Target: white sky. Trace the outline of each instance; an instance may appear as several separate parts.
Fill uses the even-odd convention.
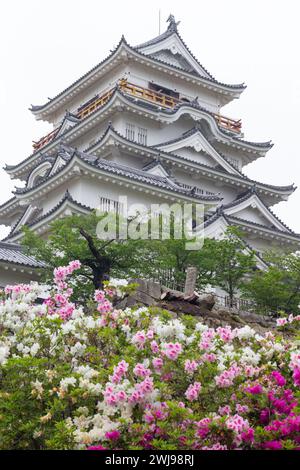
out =
[[[11,181],[3,169],[4,163],[15,164],[31,154],[32,142],[51,130],[49,124],[35,121],[28,108],[31,104],[42,104],[66,87],[108,55],[117,44],[123,34],[132,46],[158,35],[158,12],[161,8],[161,32],[167,28],[165,22],[170,12],[180,21],[179,30],[185,42],[203,65],[219,80],[228,83],[246,82],[247,88],[240,98],[223,109],[223,114],[236,118],[242,118],[245,139],[257,141],[271,140],[276,144],[265,158],[259,160],[243,169],[252,179],[274,184],[289,184],[293,182],[299,187],[289,200],[274,207],[274,211],[293,229],[300,232],[300,219],[297,214],[300,201],[300,152],[298,145],[300,118],[299,110],[300,100],[300,31],[299,24],[300,2],[296,0],[225,0],[194,1],[171,0],[132,1],[60,0],[11,0],[1,3],[0,18],[0,131],[1,135],[0,174],[0,204],[11,198],[11,192],[18,181]],[[0,236],[4,236],[8,230],[0,226]]]

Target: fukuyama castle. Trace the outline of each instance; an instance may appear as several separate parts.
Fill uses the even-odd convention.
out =
[[[123,37],[110,55],[45,104],[30,107],[35,119],[49,122],[49,133],[34,142],[32,154],[15,165],[6,165],[5,169],[11,178],[25,182],[24,187],[15,189],[12,197],[0,207],[0,224],[10,226],[10,233],[0,244],[0,285],[13,282],[35,279],[35,273],[40,264],[22,252],[19,244],[22,237],[21,227],[25,224],[42,237],[46,237],[52,220],[75,213],[85,214],[95,207],[122,212],[119,195],[127,196],[128,204],[137,203],[150,204],[199,202],[205,206],[205,237],[221,237],[229,226],[239,226],[247,246],[255,249],[258,266],[264,266],[263,253],[267,248],[295,250],[299,247],[300,236],[287,227],[271,210],[274,205],[288,198],[295,190],[295,186],[275,186],[250,179],[243,171],[245,166],[266,155],[272,147],[271,142],[250,142],[244,138],[241,121],[223,115],[223,107],[241,95],[245,89],[245,84],[228,84],[220,82],[210,74],[192,53],[181,37],[174,17],[170,14],[167,30],[157,37],[134,47]]]

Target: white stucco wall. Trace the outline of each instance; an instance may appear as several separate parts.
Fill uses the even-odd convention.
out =
[[[0,263],[0,287],[4,287],[8,284],[29,283],[32,281],[36,281],[40,278],[33,271],[31,274],[27,272],[22,272],[22,268],[14,266],[8,263]]]

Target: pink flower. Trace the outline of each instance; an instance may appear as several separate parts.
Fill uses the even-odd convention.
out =
[[[118,391],[116,394],[117,400],[120,402],[127,400],[127,395],[125,391],[121,390],[122,391]]]
[[[138,350],[139,349],[143,349],[146,341],[146,335],[144,331],[139,331],[133,336],[132,340],[132,343],[137,345]]]
[[[285,318],[278,318],[276,321],[276,325],[280,327],[281,326],[283,326],[287,324],[288,322],[289,321]]]
[[[236,409],[237,413],[241,414],[246,413],[249,411],[249,407],[246,405],[241,405],[237,403],[236,405]]]
[[[217,330],[216,330],[221,339],[225,342],[230,342],[234,337],[235,336],[230,326],[225,326],[227,327],[218,327]]]
[[[201,358],[201,361],[204,362],[212,362],[216,361],[217,357],[216,354],[212,353],[204,353]]]
[[[282,387],[286,384],[286,380],[282,375],[281,373],[277,371],[273,371],[271,374],[271,375],[275,380],[277,384],[277,385]]]
[[[224,371],[219,375],[215,377],[215,381],[217,386],[221,388],[226,388],[232,386],[233,384],[234,379],[241,373],[241,368],[235,364],[233,364],[230,368]]]
[[[101,313],[106,314],[104,313],[109,313],[112,309],[112,305],[110,301],[106,299],[104,301],[97,306],[97,310]]]
[[[128,369],[129,365],[126,361],[122,360],[114,368],[113,372],[113,376],[109,378],[111,379],[113,383],[120,383],[121,379],[125,376]]]
[[[114,440],[114,441],[119,439],[121,434],[120,433],[118,430],[114,430],[114,431],[107,432],[105,433],[105,437],[110,440]]]
[[[255,386],[245,388],[245,391],[253,395],[261,394],[263,390],[262,386],[259,384],[258,384],[254,385]]]
[[[150,345],[152,352],[156,354],[157,353],[159,352],[159,347],[156,341],[154,340],[152,341],[151,341]]]
[[[247,431],[243,432],[242,431],[241,437],[243,441],[248,442],[253,442],[254,440],[254,430],[251,428],[250,427]]]
[[[160,358],[154,358],[152,361],[153,366],[156,370],[160,370],[163,366],[163,360]]]
[[[100,290],[96,290],[94,294],[94,300],[99,303],[104,301],[105,299],[105,295],[104,291]]]
[[[211,446],[205,446],[200,449],[203,450],[212,450],[223,451],[228,450],[227,446],[226,445],[222,445],[219,441],[218,443],[216,443]]]
[[[232,414],[231,413],[231,409],[229,405],[227,405],[223,407],[219,407],[218,412],[221,416],[228,415]]]
[[[281,442],[274,440],[276,441],[268,441],[262,444],[264,449],[275,450],[280,450],[282,449],[282,445]]]
[[[187,373],[193,373],[198,367],[198,363],[194,360],[189,360],[189,359],[185,361],[185,363],[184,368]]]
[[[202,387],[200,383],[199,382],[195,382],[195,383],[190,385],[187,390],[186,389],[185,395],[188,400],[189,401],[193,401],[197,400]]]
[[[182,351],[182,347],[180,343],[166,343],[163,348],[163,349],[162,353],[172,360],[177,360],[178,357]]]
[[[293,372],[293,376],[294,384],[299,387],[300,387],[300,370],[299,368],[295,368]]]
[[[146,377],[150,375],[151,375],[151,373],[150,369],[144,367],[146,366],[142,365],[144,364],[138,363],[133,370],[134,374],[139,377]]]
[[[102,446],[102,445],[98,445],[96,446],[92,446],[88,447],[87,451],[88,450],[93,450],[97,451],[101,450],[105,450],[107,449]]]

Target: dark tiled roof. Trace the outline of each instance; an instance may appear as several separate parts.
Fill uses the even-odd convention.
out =
[[[219,201],[222,199],[217,195],[213,195],[213,196],[202,194],[200,189],[196,189],[191,186],[182,185],[171,181],[167,178],[150,174],[144,171],[133,168],[113,162],[98,158],[95,156],[84,153],[69,147],[70,153],[69,162],[72,158],[75,155],[79,156],[83,161],[93,167],[106,171],[111,174],[115,174],[129,178],[129,179],[138,181],[178,193],[182,194],[186,196],[209,201]],[[32,189],[37,188],[42,185],[45,181],[49,181],[65,167],[63,167],[50,177],[44,177],[32,188],[17,188],[15,192],[17,194],[24,194],[30,192]]]
[[[218,208],[216,212],[211,215],[207,217],[204,223],[204,228],[206,228],[207,227],[220,218],[223,217],[226,222],[230,225],[235,225],[230,223],[229,217],[224,214],[220,208]],[[259,252],[256,250],[251,246],[243,239],[241,239],[245,246],[246,247],[258,257],[263,264],[268,265],[268,262],[266,262]]]
[[[286,228],[289,233],[294,234],[294,232],[276,215],[270,208],[266,206],[264,202],[261,198],[257,192],[256,187],[256,185],[253,185],[251,189],[247,191],[231,202],[221,206],[220,209],[223,210],[236,206],[250,198],[253,194],[255,194],[259,200],[266,209],[280,224]]]
[[[296,189],[294,185],[280,186],[273,185],[264,183],[251,179],[246,175],[242,171],[238,170],[234,167],[232,167],[240,173],[234,175],[229,173],[223,168],[218,167],[218,168],[205,164],[201,162],[192,162],[189,158],[181,156],[175,154],[160,150],[159,147],[172,143],[177,142],[194,134],[199,131],[198,127],[196,126],[191,129],[187,131],[177,138],[151,146],[146,146],[135,141],[131,141],[121,134],[114,128],[110,122],[108,126],[100,138],[90,146],[83,151],[88,152],[90,151],[100,143],[105,137],[110,130],[119,137],[130,145],[134,145],[145,150],[153,150],[159,152],[159,156],[163,158],[170,155],[195,164],[198,166],[222,173],[225,175],[234,176],[242,179],[246,182],[263,186],[265,188],[276,191],[293,191]],[[220,151],[215,149],[226,161],[231,167],[232,165]],[[211,142],[209,144],[213,146]],[[205,154],[210,155],[205,152]]]
[[[131,50],[139,55],[144,58],[149,58],[154,61],[181,71],[181,68],[158,59],[159,58],[151,57],[140,52],[141,45],[136,47],[130,46],[123,35],[122,35],[121,39],[118,44],[106,58],[101,61],[87,72],[81,76],[74,82],[52,98],[46,103],[42,105],[32,105],[30,110],[34,112],[42,110],[44,108],[56,99],[63,95],[66,91],[70,90],[73,86],[77,84],[83,79],[90,75],[94,71],[110,59],[115,53],[119,48],[122,43],[124,43]],[[188,51],[201,68],[208,74],[208,77],[196,75],[207,81],[227,88],[236,89],[244,89],[246,88],[244,84],[227,84],[217,81],[199,62],[193,55],[182,39],[179,33],[175,33],[184,46]],[[169,36],[170,34],[169,32],[165,37]]]
[[[56,212],[65,202],[66,201],[68,201],[83,209],[90,211],[92,210],[92,208],[83,204],[79,202],[74,199],[73,198],[70,193],[67,189],[62,199],[49,211],[39,217],[36,218],[30,222],[26,222],[25,226],[30,227],[36,225],[36,224],[45,219]],[[4,240],[8,240],[14,236],[19,234],[22,230],[19,230],[13,233],[12,229],[10,233]]]
[[[280,234],[288,236],[292,236],[300,239],[300,234],[298,234],[289,229],[289,231],[288,232],[281,230],[274,226],[270,227],[263,224],[262,224],[245,219],[238,217],[230,215],[226,215],[225,218],[232,222],[235,222],[242,225],[245,224],[260,228],[263,230],[274,231]]]
[[[230,85],[231,84],[226,84],[217,80],[213,76],[198,60],[193,54],[182,38],[178,31],[171,30],[167,29],[165,32],[158,36],[137,46],[134,47],[135,50],[139,50],[152,45],[162,42],[169,37],[173,35],[176,36],[191,56],[207,75],[201,75],[195,71],[195,74],[207,80],[215,83],[222,86],[233,88],[246,88],[245,83],[240,84]],[[151,55],[147,56],[153,58],[160,62],[165,62]],[[186,72],[191,73],[190,71],[186,70]],[[168,62],[166,65],[170,65]]]
[[[20,265],[32,268],[41,268],[45,267],[45,264],[24,253],[22,247],[16,244],[6,243],[2,241],[0,244],[0,262],[3,262],[16,265]]]
[[[126,100],[133,104],[138,105],[155,112],[161,112],[167,115],[172,115],[176,114],[179,109],[184,106],[202,111],[210,115],[215,119],[214,114],[208,110],[202,107],[196,103],[188,103],[184,102],[178,105],[172,110],[161,108],[145,101],[134,98],[125,93],[117,87],[116,88],[108,100],[103,107],[98,108],[83,119],[78,122],[70,129],[66,129],[63,133],[56,137],[51,141],[43,147],[43,152],[49,146],[59,139],[61,139],[69,132],[73,130],[87,119],[89,118],[111,102],[116,93],[120,93]],[[226,137],[232,138],[242,144],[244,143],[250,145],[257,147],[266,148],[271,148],[272,146],[271,142],[259,143],[254,143],[246,141],[239,139],[231,133],[230,134],[218,126],[219,131]],[[30,160],[33,156],[37,155],[41,159],[43,153],[39,150],[34,152],[28,157],[19,163],[15,165],[6,165],[4,169],[9,171],[17,168],[24,163]]]
[[[168,175],[170,176],[170,172],[162,163],[159,158],[154,158],[152,161],[143,166],[142,170],[144,171],[148,171],[158,166],[161,166]]]
[[[78,78],[76,81],[49,100],[49,102],[44,104],[45,105],[32,105],[30,109],[32,111],[38,111],[44,108],[56,99],[63,95],[66,91],[70,90],[73,86],[80,82],[82,79],[87,77],[90,73],[94,71],[105,62],[109,60],[115,53],[123,42],[127,44],[125,39],[123,35],[118,44],[105,59],[101,61],[87,72]]]
[[[16,201],[16,197],[14,196],[12,197],[8,200],[0,205],[0,209],[7,205],[11,202]]]

